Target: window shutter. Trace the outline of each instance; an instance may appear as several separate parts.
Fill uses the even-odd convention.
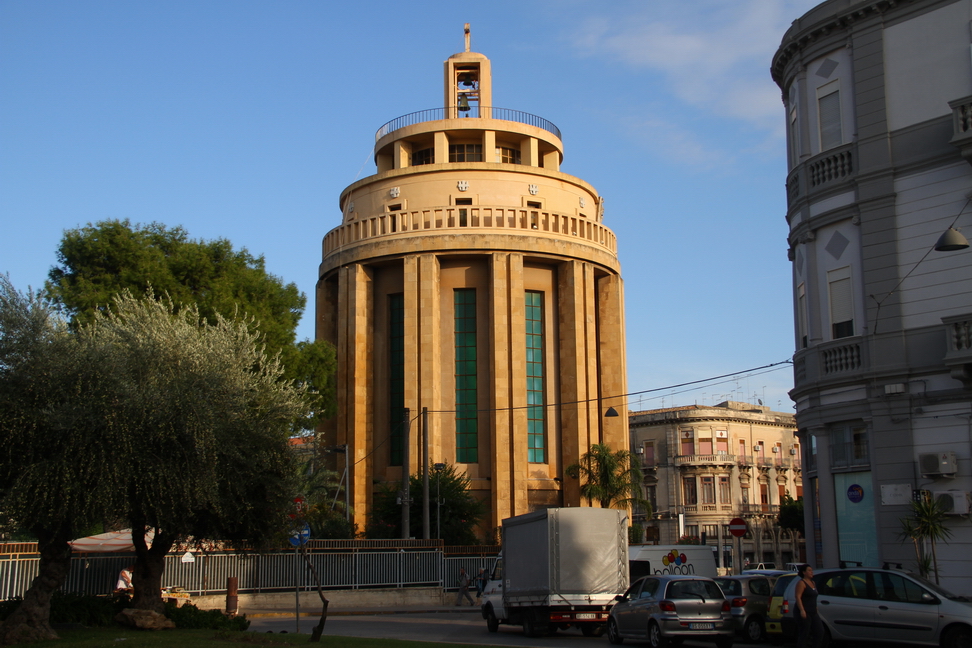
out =
[[[820,97],[818,103],[819,109],[821,151],[839,146],[843,143],[842,138],[839,91],[836,91],[827,95]]]
[[[842,278],[844,279],[835,280],[830,283],[831,321],[834,324],[853,320],[853,304],[850,278]]]

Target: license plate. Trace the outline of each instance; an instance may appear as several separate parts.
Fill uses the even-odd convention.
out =
[[[585,620],[596,619],[596,614],[592,613],[577,613],[575,616],[576,619],[581,620]]]
[[[712,630],[714,627],[712,623],[689,623],[689,630]]]

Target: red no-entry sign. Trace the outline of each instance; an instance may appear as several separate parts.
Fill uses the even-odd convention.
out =
[[[729,530],[732,535],[736,537],[741,537],[745,535],[748,528],[746,522],[740,518],[734,518],[729,523]]]

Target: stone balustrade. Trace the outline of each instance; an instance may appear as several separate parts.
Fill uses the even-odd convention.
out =
[[[491,234],[530,235],[540,237],[562,239],[591,246],[617,256],[617,236],[609,229],[598,223],[578,216],[526,208],[475,205],[433,207],[412,211],[388,212],[343,223],[324,236],[323,249],[325,257],[335,252],[363,242],[412,234],[423,235],[453,235],[459,232],[481,232]]]

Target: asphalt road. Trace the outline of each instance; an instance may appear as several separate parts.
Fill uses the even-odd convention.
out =
[[[606,648],[610,645],[605,637],[599,638],[583,637],[578,629],[559,631],[556,635],[537,638],[528,638],[523,635],[521,627],[501,625],[498,633],[488,633],[484,619],[478,614],[439,613],[435,614],[407,614],[330,616],[325,627],[325,636],[340,636],[399,639],[432,642],[461,643],[483,645],[559,648]],[[253,618],[249,631],[261,633],[269,631],[293,633],[297,630],[293,616],[287,617]],[[317,622],[315,617],[300,617],[300,632],[308,635]],[[701,648],[714,648],[714,643],[686,642],[685,646]],[[753,648],[758,648],[769,644],[744,644]],[[625,644],[644,645],[628,640]]]

